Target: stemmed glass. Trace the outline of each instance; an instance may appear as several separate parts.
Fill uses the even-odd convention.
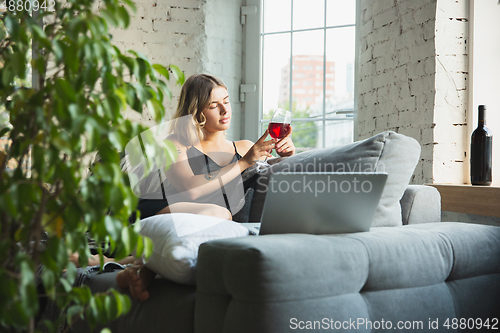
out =
[[[269,124],[268,131],[269,129],[269,135],[273,138],[279,140],[285,137],[289,130],[292,116],[291,112],[287,110],[280,108],[276,108]],[[257,170],[260,171],[271,165],[267,161],[267,156],[264,161],[257,161]]]

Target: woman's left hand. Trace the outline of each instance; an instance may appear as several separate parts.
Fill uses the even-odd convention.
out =
[[[276,144],[275,146],[277,154],[282,157],[286,156],[290,156],[294,154],[296,149],[293,142],[291,138],[292,130],[292,126],[290,125],[288,129],[288,131],[284,138],[280,139]]]

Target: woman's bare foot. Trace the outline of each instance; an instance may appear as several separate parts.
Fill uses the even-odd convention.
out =
[[[128,267],[124,270],[119,272],[116,276],[116,280],[119,287],[123,289],[128,289],[133,297],[140,300],[140,301],[144,301],[148,299],[150,295],[148,289],[149,284],[154,278],[156,274],[145,266],[144,266],[140,260],[137,260],[132,266]]]

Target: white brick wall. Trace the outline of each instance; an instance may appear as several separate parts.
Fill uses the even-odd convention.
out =
[[[436,18],[436,79],[435,83],[436,89],[434,119],[436,125],[434,129],[435,141],[439,143],[434,148],[434,183],[463,183],[468,181],[467,169],[465,165],[465,154],[467,142],[467,94],[466,85],[468,74],[468,49],[467,45],[468,33],[468,1],[464,0],[454,1],[446,0],[438,0],[438,8]]]
[[[204,71],[221,78],[228,88],[233,112],[232,124],[227,134],[228,138],[234,140],[241,139],[241,104],[239,100],[239,86],[242,81],[242,53],[243,29],[240,23],[240,8],[243,4],[243,0],[208,0],[204,8],[206,21],[205,31],[207,38],[207,52],[203,59]]]
[[[422,147],[421,159],[412,178],[412,183],[441,182],[462,183],[464,174],[463,165],[466,132],[466,102],[467,50],[464,43],[467,39],[466,0],[432,0],[426,1],[404,0],[361,0],[361,26],[359,82],[358,88],[359,100],[358,131],[360,138],[365,138],[386,130],[392,130],[413,137],[419,141]]]
[[[233,109],[233,125],[227,134],[230,139],[239,139],[241,107],[238,97],[239,86],[241,82],[242,30],[239,20],[239,14],[242,0],[165,0],[161,1],[153,0],[136,0],[137,10],[131,19],[131,24],[127,30],[115,29],[112,33],[115,44],[123,50],[130,49],[143,53],[154,63],[159,63],[166,66],[174,64],[184,71],[186,78],[196,73],[206,73],[214,75],[222,79],[228,87]],[[181,87],[170,85],[173,95],[173,99],[165,103],[168,113],[172,114],[175,110]],[[141,115],[133,111],[127,111],[127,117],[149,125],[154,125],[147,110]]]

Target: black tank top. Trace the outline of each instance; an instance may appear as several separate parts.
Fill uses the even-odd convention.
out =
[[[208,174],[221,169],[225,166],[221,166],[214,161],[214,160],[204,153],[192,145],[187,151],[188,161],[194,175]],[[231,209],[226,191],[226,187],[230,189],[235,185],[238,179],[234,179],[227,184],[221,187],[226,208],[231,211]],[[234,142],[232,142],[234,147],[235,153],[232,159],[228,165],[237,162],[241,157],[237,150],[236,146]],[[216,202],[216,200],[214,200],[212,195],[207,195],[204,200],[209,203]],[[213,195],[217,196],[218,194],[214,193]]]
[[[192,145],[187,151],[188,161],[194,175],[206,174],[219,170],[224,167],[218,164],[211,158]],[[241,155],[238,152],[236,146],[234,142],[232,142],[234,147],[235,153],[233,157],[229,164],[231,164],[241,159]]]
[[[218,164],[211,158],[193,146],[191,146],[187,151],[188,161],[194,175],[207,174],[219,170],[224,167]],[[161,183],[161,190],[163,199],[140,199],[139,202],[138,208],[141,212],[141,218],[145,218],[154,215],[169,204],[166,198],[164,184]],[[242,157],[238,152],[235,143],[232,142],[235,150],[235,154],[229,164],[231,164],[241,159]],[[222,189],[226,208],[231,211],[228,199],[223,185]],[[132,215],[131,221],[135,221],[135,214]],[[238,182],[237,178],[229,183]],[[206,198],[209,203],[211,194]],[[244,188],[247,189],[246,182],[244,183]]]

